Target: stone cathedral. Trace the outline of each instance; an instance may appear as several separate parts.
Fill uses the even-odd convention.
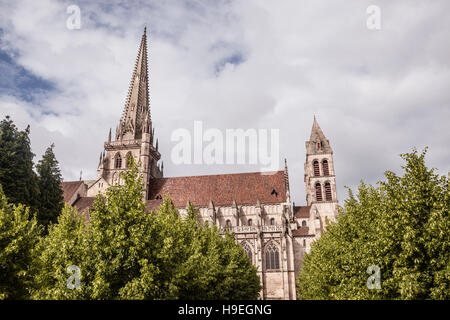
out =
[[[164,196],[170,196],[182,215],[186,213],[186,206],[190,201],[199,209],[201,222],[209,222],[217,225],[221,233],[230,230],[242,247],[257,269],[263,289],[260,294],[261,299],[296,299],[296,275],[301,267],[304,254],[309,251],[311,242],[319,238],[328,223],[333,222],[337,214],[337,199],[333,155],[333,150],[314,117],[310,139],[306,143],[306,160],[304,166],[304,179],[307,197],[305,206],[296,206],[291,202],[288,170],[286,162],[283,170],[269,173],[258,172],[178,177],[164,177],[163,166],[159,164],[161,156],[158,150],[158,141],[154,139],[149,102],[147,52],[146,34],[144,30],[123,113],[113,137],[111,130],[99,160],[97,179],[63,182],[64,198],[67,203],[88,214],[96,195],[105,191],[109,186],[120,183],[120,172],[126,169],[126,158],[129,153],[140,163],[144,181],[145,193],[144,198],[148,210],[157,209]]]

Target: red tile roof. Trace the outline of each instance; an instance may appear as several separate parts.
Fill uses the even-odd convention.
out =
[[[63,188],[63,193],[64,201],[67,202],[71,199],[74,193],[75,192],[76,192],[79,187],[83,182],[84,181],[70,181],[68,182],[62,182],[61,185],[62,190]]]
[[[161,199],[157,199],[155,200],[147,200],[146,203],[146,212],[148,212],[152,210],[156,210],[159,207],[162,202],[162,200]]]
[[[310,212],[311,206],[294,206],[293,210],[294,212],[294,216],[297,218],[309,218],[310,216]]]
[[[150,181],[150,200],[156,199],[158,195],[163,196],[170,196],[177,207],[185,207],[188,201],[192,202],[196,207],[207,207],[211,199],[215,206],[227,206],[232,205],[234,199],[239,205],[248,204],[256,204],[258,198],[261,204],[272,204],[286,202],[286,191],[284,171],[277,171],[275,172],[264,172],[212,175],[163,178],[155,178]]]
[[[311,235],[307,233],[309,233],[309,227],[301,227],[298,229],[293,231],[292,233],[294,237],[300,237],[310,236],[312,236],[311,237],[315,235]]]
[[[93,202],[94,204],[95,197],[81,197],[77,199],[73,205],[74,206],[77,208],[78,212],[88,214],[89,212],[85,210],[87,209],[91,209],[93,206]]]

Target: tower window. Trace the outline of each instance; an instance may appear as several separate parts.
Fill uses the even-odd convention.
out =
[[[122,164],[122,159],[120,153],[117,153],[115,157],[115,168],[121,168]]]
[[[252,219],[248,219],[248,223],[247,221],[248,225],[248,226],[252,226]]]
[[[328,162],[327,160],[323,160],[322,164],[323,172],[324,175],[327,176],[329,175],[329,169]]]
[[[321,143],[319,142],[317,142],[317,149],[321,149]]]
[[[226,228],[231,228],[231,221],[230,220],[226,220]]]
[[[270,225],[275,225],[275,220],[276,219],[272,218],[270,220]]]
[[[306,241],[307,240],[303,239],[303,246],[306,247]]]
[[[313,163],[314,176],[320,176],[320,172],[319,163],[316,159]]]
[[[302,223],[302,227],[306,227],[307,224],[305,220],[303,220]]]
[[[320,183],[318,183],[315,185],[316,193],[316,199],[317,201],[321,201],[323,200],[322,197],[322,192]]]
[[[266,270],[275,270],[279,269],[279,252],[277,246],[273,244],[275,243],[270,242],[267,246],[266,249],[265,257],[266,263]]]
[[[329,182],[328,182],[326,183],[325,184],[325,192],[326,200],[328,201],[332,201],[332,197],[331,186]]]

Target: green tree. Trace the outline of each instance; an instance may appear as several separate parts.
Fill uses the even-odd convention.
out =
[[[37,218],[39,222],[46,227],[51,223],[56,222],[57,218],[64,206],[63,192],[61,188],[62,177],[57,160],[53,151],[54,145],[53,143],[46,151],[36,167],[38,175],[38,184],[40,193]]]
[[[449,190],[447,177],[437,175],[434,169],[428,169],[425,164],[426,149],[421,155],[415,150],[411,153],[401,155],[406,162],[403,177],[387,170],[385,181],[379,183],[378,187],[367,186],[361,181],[356,198],[351,190],[335,223],[328,227],[319,240],[313,244],[310,254],[306,255],[303,268],[297,280],[298,298],[303,299],[448,299],[450,294],[450,250]],[[370,286],[373,275],[367,272],[374,272],[378,267],[380,272],[380,289]]]
[[[89,246],[87,235],[88,225],[88,221],[86,216],[78,213],[76,209],[66,204],[57,219],[57,223],[50,225],[48,229],[48,235],[41,238],[34,251],[33,267],[32,272],[34,276],[34,282],[31,290],[31,295],[33,299],[87,299],[90,297],[88,292],[89,286],[85,285],[85,279],[89,279],[88,269],[92,264],[86,260],[90,257],[87,253]],[[76,288],[68,288],[67,283],[75,283],[69,279],[74,274],[66,270],[71,266],[75,266],[81,269],[80,282],[80,289]]]
[[[133,160],[129,159],[129,169],[121,175],[123,184],[114,186],[108,189],[105,196],[97,196],[88,223],[71,209],[66,207],[55,225],[50,228],[48,236],[41,241],[37,254],[35,290],[32,295],[37,298],[58,299],[216,299],[247,299],[256,298],[260,290],[259,280],[256,271],[240,246],[236,244],[232,236],[221,237],[216,227],[212,227],[199,225],[195,208],[191,204],[186,217],[181,217],[169,198],[165,199],[157,212],[146,212],[142,197],[143,193],[142,178]],[[81,269],[81,285],[79,289],[67,290],[67,267],[73,264]]]
[[[29,298],[28,290],[32,282],[32,274],[31,270],[32,262],[32,251],[40,236],[41,231],[35,217],[30,217],[28,208],[21,204],[16,205],[9,203],[0,184],[0,299],[25,299]]]
[[[0,183],[3,187],[4,192],[10,202],[18,204],[23,204],[32,208],[36,209],[38,201],[39,191],[36,174],[33,170],[33,159],[34,155],[31,151],[29,136],[30,130],[29,126],[23,131],[19,131],[10,118],[7,115],[6,118],[0,122]]]

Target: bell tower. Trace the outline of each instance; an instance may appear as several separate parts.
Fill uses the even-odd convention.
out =
[[[158,178],[163,176],[162,168],[157,164],[161,157],[158,149],[158,145],[154,146],[154,130],[151,119],[150,112],[148,82],[147,45],[146,28],[143,33],[140,46],[122,116],[116,129],[114,142],[112,139],[112,134],[110,129],[107,142],[104,143],[104,150],[101,154],[98,169],[98,180],[100,184],[98,190],[103,191],[109,186],[122,183],[120,179],[120,173],[127,169],[127,158],[129,154],[134,158],[136,163],[140,163],[140,168],[144,184],[144,201],[147,197],[148,185],[151,178]]]
[[[335,220],[338,213],[337,207],[338,203],[336,189],[336,183],[333,156],[333,151],[328,140],[322,131],[315,117],[314,117],[312,129],[309,141],[306,141],[306,160],[304,170],[305,174],[304,179],[306,187],[306,197],[307,205],[311,207],[311,211],[315,216],[314,218],[319,220],[316,224],[316,232],[320,232],[325,228],[327,224]]]

